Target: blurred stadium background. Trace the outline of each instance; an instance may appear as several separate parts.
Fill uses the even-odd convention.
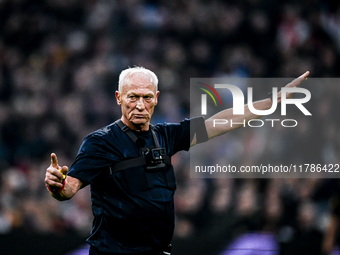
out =
[[[50,153],[55,151],[62,166],[71,164],[85,135],[116,120],[120,115],[120,109],[116,104],[114,97],[120,71],[128,66],[141,65],[154,71],[159,76],[161,95],[152,123],[163,121],[175,122],[189,116],[189,89],[190,77],[295,77],[309,69],[313,77],[338,77],[340,73],[339,63],[340,41],[340,3],[330,0],[304,0],[296,1],[246,0],[212,1],[194,0],[0,0],[0,240],[1,254],[53,254],[57,255],[76,254],[78,248],[86,255],[85,240],[91,228],[92,214],[88,187],[79,192],[72,200],[60,203],[51,198],[44,185],[44,173],[50,162]],[[320,254],[320,246],[330,216],[329,201],[337,193],[339,180],[324,179],[190,179],[187,153],[180,153],[173,158],[179,183],[176,198],[176,228],[173,242],[175,255],[252,254]],[[313,111],[318,116],[288,133],[279,128],[266,133],[249,130],[230,133],[227,155],[232,162],[256,163],[295,157],[302,162],[338,163],[340,144],[339,136],[340,118],[334,119],[338,114],[340,86],[322,89],[314,97]],[[291,155],[291,141],[297,141],[299,153]]]

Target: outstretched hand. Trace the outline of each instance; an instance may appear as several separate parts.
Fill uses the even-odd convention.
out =
[[[47,168],[45,178],[45,183],[49,185],[51,187],[57,187],[61,188],[63,186],[63,182],[66,177],[68,171],[68,167],[66,166],[61,167],[59,166],[57,157],[55,153],[52,153],[51,156],[51,163],[49,167]]]

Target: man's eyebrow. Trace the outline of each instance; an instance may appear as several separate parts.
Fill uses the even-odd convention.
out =
[[[128,92],[127,93],[127,94],[140,95],[144,95],[142,96],[149,95],[154,95],[154,93],[153,92],[149,92],[143,93],[144,92],[139,93],[139,92],[130,91]]]

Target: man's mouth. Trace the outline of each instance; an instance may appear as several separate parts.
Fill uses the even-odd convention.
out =
[[[146,116],[142,114],[134,114],[133,116],[137,118],[145,118]]]

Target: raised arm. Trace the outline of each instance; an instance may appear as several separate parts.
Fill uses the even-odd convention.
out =
[[[67,200],[73,197],[82,186],[82,182],[78,179],[70,176],[67,176],[68,168],[67,166],[59,167],[57,157],[55,153],[51,153],[51,165],[47,168],[45,178],[45,182],[48,189],[53,197],[58,200],[61,201]]]
[[[257,115],[253,113],[249,110],[248,105],[244,105],[244,115],[233,115],[233,109],[231,108],[222,111],[214,115],[205,121],[205,123],[209,139],[213,138],[243,126],[244,120],[246,124],[249,120],[254,119],[261,118],[263,115]],[[267,110],[272,106],[272,102],[270,98],[268,98],[263,100],[257,101],[253,103],[254,108],[258,110]],[[301,83],[303,81],[309,76],[309,70],[299,77],[295,79],[284,87],[288,87],[286,88],[293,87],[298,87]],[[214,128],[214,119],[220,119],[227,120],[229,124],[232,121],[235,125],[216,125]],[[281,101],[281,90],[277,95],[279,104]],[[286,94],[286,98],[292,98],[293,93]],[[192,144],[193,145],[196,143],[195,138]]]

